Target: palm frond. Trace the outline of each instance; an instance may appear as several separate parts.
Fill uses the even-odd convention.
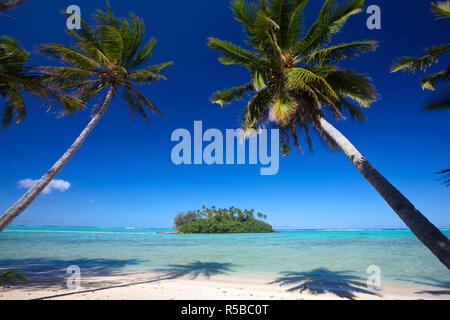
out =
[[[20,282],[26,281],[26,277],[21,274],[20,273],[21,270],[9,270],[0,274],[0,287],[1,285],[4,289],[8,284],[13,284],[17,282],[18,281],[22,281]]]
[[[342,70],[336,68],[326,71],[325,79],[335,90],[340,96],[352,99],[360,106],[366,108],[376,101],[378,95],[372,83],[371,78],[366,75],[357,73],[351,70],[346,69]],[[321,68],[315,67],[317,71]]]
[[[439,179],[437,180],[442,180],[444,185],[448,187],[450,186],[450,169],[445,169],[447,170],[442,170],[435,173],[441,175]]]
[[[116,65],[121,65],[123,61],[124,45],[124,39],[122,38],[122,34],[118,28],[114,26],[104,24],[97,27],[96,33],[97,33],[99,39],[102,43],[103,47],[103,51],[108,58]]]
[[[244,31],[246,32],[247,36],[251,37],[254,31],[255,21],[257,17],[258,9],[257,5],[254,3],[249,3],[243,0],[236,0],[231,3],[231,10],[233,11],[235,20],[242,23],[244,27]]]
[[[298,83],[302,84],[306,84],[316,92],[320,92],[329,102],[334,101],[338,98],[337,94],[324,77],[319,74],[314,73],[313,71],[301,68],[292,68],[288,73],[286,84],[287,88],[294,88]],[[318,86],[320,90],[315,90]]]
[[[445,19],[450,18],[450,1],[448,0],[446,1],[442,1],[432,2],[432,11],[435,15],[437,20],[438,19]]]
[[[151,56],[151,54],[153,49],[156,45],[156,39],[152,38],[140,49],[139,49],[135,55],[134,59],[128,63],[128,67],[131,68],[136,68],[140,66],[146,62]]]
[[[245,66],[251,69],[255,69],[261,64],[261,60],[255,54],[236,45],[230,42],[223,41],[219,39],[215,38],[208,38],[208,46],[215,50],[221,51],[222,54],[219,60],[222,64],[228,65],[232,65],[236,64]]]
[[[344,43],[336,45],[331,46],[323,49],[319,49],[311,53],[300,58],[299,60],[304,62],[307,65],[312,66],[317,64],[321,65],[326,64],[336,64],[342,61],[356,57],[361,53],[372,51],[376,50],[377,46],[377,42],[375,41],[363,40],[365,41],[357,41],[348,43]]]
[[[124,89],[122,95],[122,100],[126,103],[129,108],[131,112],[131,118],[135,118],[134,117],[137,113],[140,117],[148,122],[150,120],[149,119],[145,110],[142,105],[138,103],[134,94],[132,94],[130,90]]]
[[[101,64],[93,59],[74,49],[65,46],[61,44],[56,44],[43,44],[38,47],[39,52],[52,58],[60,60],[64,62],[81,68],[85,68],[90,70],[94,69],[101,68]]]
[[[32,68],[24,66],[30,54],[22,48],[14,39],[7,37],[0,38],[0,95],[4,97],[5,101],[5,108],[2,115],[2,125],[3,129],[7,128],[13,121],[17,124],[24,120],[27,113],[23,95],[25,92],[40,100],[45,100],[51,107],[54,103],[58,103],[67,110],[75,110],[83,107],[82,101],[66,94],[57,88],[48,85],[48,76],[43,74],[38,68]]]
[[[340,96],[340,97],[337,103],[335,103],[341,114],[343,114],[348,113],[353,120],[356,120],[362,122],[366,121],[367,119],[366,117],[359,106],[355,105],[349,101],[344,97]]]
[[[145,25],[142,19],[131,13],[130,16],[130,22],[124,20],[122,24],[122,31],[124,44],[123,55],[123,60],[125,65],[129,67],[129,64],[134,62],[134,59],[138,53],[145,33]],[[146,56],[144,59],[148,58]]]
[[[15,120],[15,124],[18,124],[23,121],[26,115],[26,111],[25,104],[23,97],[21,93],[17,88],[15,89],[10,88],[7,94],[4,95],[6,104],[2,116],[2,128],[5,129],[12,123],[13,119]]]
[[[450,108],[450,88],[448,87],[447,87],[427,101],[425,108],[425,110],[430,111],[438,111]]]
[[[293,2],[293,7],[290,14],[288,18],[288,24],[285,37],[286,41],[287,47],[291,48],[295,46],[299,38],[302,34],[304,32],[303,28],[304,18],[304,10],[309,0],[297,0]]]
[[[444,54],[450,53],[450,44],[442,44],[444,45],[435,46],[425,49],[427,55],[420,57],[408,57],[408,56],[400,58],[397,62],[395,62],[391,68],[391,72],[406,71],[411,72],[426,71],[432,64],[437,63],[440,56]]]
[[[242,127],[244,131],[252,129],[257,129],[262,123],[265,119],[267,115],[269,107],[274,98],[274,93],[272,89],[267,87],[263,89],[255,93],[255,94],[250,100],[247,105],[244,109],[241,117],[242,121]]]
[[[329,43],[334,35],[339,32],[351,16],[361,12],[364,4],[364,0],[345,0],[341,1],[335,0],[326,0],[323,5],[316,22],[312,25],[302,41],[298,43],[296,50],[296,55],[301,55],[309,53]]]
[[[245,94],[248,93],[255,91],[254,90],[253,82],[245,85],[228,89],[221,91],[217,91],[213,93],[210,99],[211,102],[216,103],[223,107],[224,105],[229,104],[234,101],[240,100],[243,99]]]
[[[128,83],[124,84],[124,89],[129,92],[129,93],[133,100],[133,105],[135,108],[142,107],[140,108],[145,108],[153,112],[154,113],[159,113],[164,120],[164,116],[160,110],[154,105],[152,101],[151,101],[135,87]],[[124,101],[128,103],[127,97]],[[143,117],[144,119],[147,117]],[[135,110],[139,111],[138,109]]]
[[[446,69],[442,70],[441,72],[422,77],[420,81],[421,85],[422,85],[422,89],[434,90],[436,85],[448,82],[450,79],[450,64],[449,64]]]
[[[160,71],[169,66],[173,65],[173,62],[169,61],[171,62],[167,62],[152,66],[144,68],[134,71],[133,72],[129,74],[129,78],[137,83],[142,84],[149,84],[156,81],[163,79],[163,80],[167,79],[162,75],[161,76]]]

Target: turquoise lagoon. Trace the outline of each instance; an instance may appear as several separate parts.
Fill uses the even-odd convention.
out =
[[[163,229],[120,229],[98,228],[46,227],[9,227],[0,234],[0,269],[21,269],[28,273],[43,272],[61,272],[70,265],[78,265],[84,273],[103,275],[119,272],[162,272],[197,275],[202,273],[206,275],[225,274],[241,276],[255,276],[274,280],[287,275],[306,277],[319,273],[330,278],[344,279],[366,279],[369,275],[365,272],[370,265],[380,266],[383,281],[404,284],[432,285],[450,290],[450,272],[407,230],[283,230],[270,234],[216,234],[204,235],[154,234],[158,231],[171,231]],[[445,230],[446,237],[450,237],[450,230]]]

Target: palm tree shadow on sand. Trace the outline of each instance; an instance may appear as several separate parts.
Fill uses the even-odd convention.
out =
[[[74,265],[79,266],[82,277],[98,277],[102,278],[110,276],[118,276],[125,272],[127,267],[140,264],[144,261],[136,259],[112,259],[94,258],[72,259],[31,258],[25,258],[21,259],[4,259],[0,260],[0,273],[9,269],[18,269],[27,279],[23,282],[14,283],[15,288],[25,287],[30,290],[34,289],[37,290],[55,287],[66,288],[66,280],[68,276],[67,271],[67,267]],[[96,284],[84,281],[85,284],[94,286]],[[103,285],[110,283],[106,281],[102,281]]]
[[[27,271],[33,270],[39,274],[31,277],[24,283],[13,287],[25,287],[28,289],[40,289],[51,288],[59,284],[63,289],[67,275],[59,270],[57,273],[45,271],[50,264],[54,271],[56,266],[60,267],[78,263],[82,271],[82,276],[85,275],[96,277],[103,276],[120,276],[119,271],[126,266],[138,264],[140,261],[135,259],[127,260],[100,259],[66,260],[31,259],[24,259],[19,261],[17,260],[0,261],[0,271],[3,267],[1,261],[4,265],[13,266],[28,264]],[[198,261],[183,265],[169,265],[165,268],[151,270],[161,274],[147,278],[146,276],[141,277],[132,282],[122,282],[119,278],[116,282],[114,280],[95,282],[87,282],[83,279],[83,290],[79,290],[71,292],[67,292],[36,298],[32,300],[49,299],[101,291],[116,288],[120,288],[143,284],[153,283],[166,280],[170,280],[185,276],[195,279],[201,275],[209,279],[212,275],[225,274],[233,272],[231,263],[206,262]]]
[[[184,277],[187,277],[193,280],[201,276],[209,279],[211,276],[223,274],[228,274],[235,271],[231,268],[235,265],[231,263],[205,262],[197,261],[192,263],[180,265],[169,265],[165,268],[154,269],[155,272],[162,273],[162,278],[167,279],[172,279]]]
[[[300,293],[307,292],[317,295],[328,293],[330,293],[342,298],[353,299],[355,298],[357,293],[375,296],[380,296],[375,292],[368,290],[365,282],[363,278],[353,275],[348,271],[332,271],[325,268],[318,268],[313,270],[304,272],[285,271],[280,273],[283,275],[268,284],[278,284],[281,286],[292,286],[286,291],[291,292],[299,291]]]
[[[438,279],[431,277],[422,277],[422,278],[418,280],[414,280],[398,279],[397,280],[409,282],[411,282],[424,286],[431,287],[434,289],[427,290],[423,290],[415,292],[415,293],[420,294],[443,295],[450,295],[450,282],[448,281]]]

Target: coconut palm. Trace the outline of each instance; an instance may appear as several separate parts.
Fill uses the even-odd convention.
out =
[[[422,77],[420,81],[423,89],[431,90],[434,91],[437,85],[444,85],[444,87],[440,89],[439,93],[434,95],[427,103],[425,107],[426,111],[436,111],[450,108],[450,86],[447,84],[450,78],[450,64],[448,64],[446,68],[440,72]],[[412,72],[426,72],[433,64],[438,63],[440,56],[450,53],[450,44],[443,44],[425,49],[426,55],[421,57],[401,57],[392,67],[391,72],[403,71]],[[434,13],[436,20],[441,19],[446,19],[450,18],[450,0],[437,2],[432,2],[432,12]],[[450,169],[446,169],[436,173],[442,175],[441,179],[443,180],[445,185],[450,186]]]
[[[260,0],[258,4],[237,0],[231,4],[235,19],[243,24],[246,37],[247,49],[232,43],[213,38],[209,38],[209,46],[221,52],[220,62],[226,65],[240,65],[249,69],[251,81],[244,85],[216,92],[211,96],[211,101],[222,105],[250,97],[242,113],[242,127],[245,133],[269,124],[280,129],[283,151],[287,154],[291,138],[295,145],[299,146],[299,135],[303,132],[311,150],[310,127],[316,129],[325,142],[333,149],[341,149],[360,172],[372,185],[413,232],[432,252],[443,263],[450,269],[450,241],[431,223],[393,186],[385,179],[337,129],[326,120],[329,114],[336,120],[344,118],[345,113],[358,120],[364,120],[362,108],[369,107],[376,99],[377,95],[369,77],[350,70],[338,68],[338,63],[375,49],[377,43],[367,40],[336,44],[331,44],[332,36],[342,29],[349,17],[361,11],[364,4],[364,0],[325,1],[316,20],[308,30],[303,29],[304,10],[307,0]]]
[[[391,72],[405,71],[410,72],[426,72],[433,64],[438,63],[440,57],[450,53],[450,44],[444,44],[435,46],[425,49],[426,55],[421,57],[402,57],[395,62],[391,69]],[[423,76],[420,81],[423,90],[435,90],[436,86],[448,83],[450,76],[450,64],[448,64],[446,68],[439,72],[429,75]],[[440,110],[450,108],[450,87],[447,86],[426,105],[426,110]],[[450,18],[450,0],[437,2],[432,2],[432,11],[437,19],[446,19]]]
[[[0,96],[4,97],[5,105],[4,110],[2,114],[1,123],[3,129],[6,129],[13,121],[17,124],[24,120],[26,113],[26,107],[24,97],[24,92],[47,103],[52,104],[56,102],[63,106],[68,111],[74,111],[84,106],[81,101],[59,91],[54,88],[44,85],[45,76],[36,72],[30,67],[26,65],[30,54],[14,39],[3,35],[0,39]]]
[[[85,102],[107,91],[103,101],[99,106],[94,107],[92,119],[71,146],[46,174],[0,217],[0,232],[26,208],[44,189],[75,153],[104,115],[112,99],[120,90],[122,99],[131,111],[132,115],[136,114],[148,120],[147,110],[160,113],[156,106],[143,94],[136,88],[136,84],[146,85],[165,78],[159,72],[173,62],[167,62],[156,65],[144,67],[149,58],[156,43],[154,39],[144,43],[144,36],[145,26],[143,20],[130,13],[129,19],[117,19],[113,14],[108,4],[108,11],[97,10],[94,16],[95,25],[91,27],[85,22],[80,30],[69,32],[75,41],[74,46],[66,46],[59,44],[47,44],[39,46],[41,52],[64,63],[64,66],[39,68],[45,74],[49,83],[73,93]]]
[[[23,95],[25,93],[31,94],[35,98],[37,98],[48,104],[58,103],[68,111],[72,112],[82,107],[82,101],[60,92],[54,88],[43,85],[43,76],[28,66],[26,66],[30,54],[13,38],[3,35],[0,39],[0,95],[5,99],[5,107],[1,117],[1,125],[4,130],[14,121],[18,125],[26,116],[26,107]],[[10,0],[6,1],[0,1],[0,12],[12,9],[26,1],[24,0]]]

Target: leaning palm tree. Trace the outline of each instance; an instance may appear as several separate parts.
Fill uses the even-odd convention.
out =
[[[59,44],[46,44],[40,46],[40,51],[63,62],[66,66],[40,68],[40,72],[45,74],[49,83],[74,94],[83,101],[87,101],[107,90],[103,101],[100,105],[93,108],[93,115],[91,120],[72,145],[43,177],[0,217],[0,232],[22,212],[40,194],[80,147],[87,137],[98,123],[105,113],[113,97],[121,90],[121,97],[133,114],[137,114],[148,120],[147,110],[160,113],[156,106],[136,88],[135,84],[150,84],[165,77],[159,72],[173,62],[168,62],[152,66],[142,67],[148,60],[156,43],[153,38],[144,44],[144,21],[132,14],[129,19],[117,19],[113,14],[108,4],[108,11],[97,10],[94,16],[95,25],[91,27],[84,21],[81,30],[70,32],[76,43],[70,47]]]
[[[376,100],[377,94],[368,77],[350,70],[338,68],[338,63],[356,56],[360,53],[375,50],[376,42],[366,40],[347,43],[331,44],[332,36],[341,30],[349,17],[361,11],[364,4],[364,0],[326,0],[316,20],[310,28],[304,32],[303,23],[304,10],[307,0],[260,0],[258,4],[238,0],[231,3],[235,19],[243,24],[249,49],[214,38],[209,38],[209,46],[221,52],[220,62],[226,65],[240,65],[249,69],[251,81],[245,85],[215,92],[211,98],[212,102],[222,105],[251,96],[242,113],[242,128],[246,134],[270,123],[280,130],[283,150],[286,154],[289,150],[290,140],[299,147],[299,135],[303,132],[311,150],[310,128],[315,128],[331,149],[341,149],[360,172],[372,185],[413,232],[432,252],[443,263],[450,269],[450,240],[419,212],[404,196],[381,175],[339,131],[326,120],[329,113],[335,120],[343,118],[345,113],[358,120],[365,120],[361,109],[368,106]]]
[[[68,111],[74,111],[81,108],[84,104],[78,99],[74,98],[55,89],[55,88],[44,85],[44,80],[45,76],[34,71],[33,68],[26,65],[30,54],[14,39],[3,35],[0,39],[0,95],[4,100],[5,104],[1,119],[1,125],[4,130],[14,121],[17,124],[23,121],[26,116],[26,106],[24,98],[25,93],[30,95],[49,104],[58,103]]]

